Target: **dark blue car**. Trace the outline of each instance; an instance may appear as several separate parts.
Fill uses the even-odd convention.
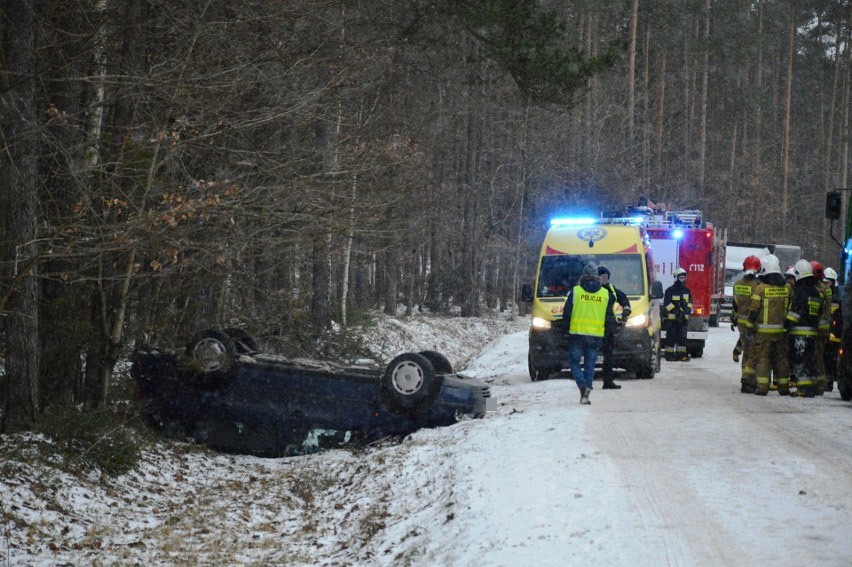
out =
[[[132,375],[140,388],[143,413],[149,423],[162,429],[167,437],[182,438],[190,437],[217,450],[266,456],[280,456],[340,445],[348,442],[365,443],[391,436],[406,434],[420,428],[450,425],[465,417],[483,417],[491,407],[490,388],[481,381],[456,375],[446,357],[434,351],[401,354],[392,360],[384,371],[372,366],[345,366],[329,362],[287,358],[257,352],[256,342],[241,329],[208,329],[194,336],[182,353],[138,347],[133,355]]]

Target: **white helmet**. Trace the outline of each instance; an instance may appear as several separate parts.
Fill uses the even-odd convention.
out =
[[[675,278],[679,277],[681,275],[687,275],[687,271],[684,269],[679,267],[675,270],[674,274],[673,274]]]
[[[808,261],[804,259],[799,259],[796,263],[794,267],[794,274],[797,281],[804,277],[813,276],[813,270],[811,265]]]
[[[827,279],[832,280],[836,282],[838,278],[837,279],[837,274],[835,270],[829,267],[824,270],[824,279]]]
[[[761,273],[762,275],[773,274],[781,274],[780,264],[776,256],[770,255],[761,259],[762,270]]]

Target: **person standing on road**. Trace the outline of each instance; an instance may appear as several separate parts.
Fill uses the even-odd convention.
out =
[[[744,275],[733,286],[733,303],[731,319],[731,330],[739,329],[739,343],[742,352],[741,379],[741,393],[754,393],[757,382],[753,349],[756,338],[754,326],[749,319],[751,299],[758,284],[756,277],[761,268],[760,259],[753,255],[749,255],[743,262]]]
[[[814,386],[814,393],[820,396],[824,393],[827,382],[826,370],[824,360],[826,348],[829,339],[830,331],[832,292],[830,286],[824,280],[824,269],[821,263],[813,259],[810,263],[813,271],[813,278],[817,288],[820,292],[822,299],[822,311],[818,325],[816,346],[817,350],[816,354],[817,358],[817,379]]]
[[[831,267],[825,269],[824,273],[825,281],[831,290],[830,322],[829,337],[825,347],[824,364],[826,375],[825,391],[833,391],[833,387],[834,383],[837,379],[837,365],[840,348],[843,325],[842,318],[842,311],[840,308],[840,293],[836,284],[837,278],[837,272]]]
[[[797,280],[791,305],[785,321],[785,327],[792,338],[790,355],[791,369],[797,380],[797,388],[796,395],[800,397],[814,397],[818,373],[817,356],[817,333],[820,319],[822,315],[824,296],[818,288],[814,279],[811,264],[803,259],[796,262],[794,268]]]
[[[610,270],[604,266],[598,266],[598,273],[602,285],[612,296],[615,302],[614,313],[616,324],[608,330],[604,338],[602,350],[603,354],[603,364],[602,368],[603,378],[603,389],[618,389],[622,387],[614,382],[612,357],[614,352],[614,348],[621,330],[631,313],[630,301],[626,294],[615,286],[610,280]],[[618,312],[621,307],[620,315]]]
[[[756,339],[753,347],[754,359],[756,363],[756,387],[755,394],[764,396],[768,394],[773,377],[779,395],[790,395],[787,343],[784,324],[790,304],[790,300],[784,276],[781,272],[779,263],[775,255],[761,259],[763,270],[750,301],[749,320],[756,330]]]
[[[667,361],[689,361],[689,356],[686,349],[689,316],[692,312],[691,292],[686,285],[687,273],[683,268],[679,268],[674,272],[675,280],[673,285],[666,289],[663,303],[666,314],[666,338],[665,357]]]
[[[578,283],[568,294],[563,312],[563,319],[568,329],[568,350],[571,373],[580,391],[580,404],[590,405],[589,395],[593,387],[595,366],[607,329],[615,325],[613,310],[614,306],[614,297],[601,285],[597,267],[592,261],[585,265]],[[580,363],[581,356],[584,360],[582,370]]]

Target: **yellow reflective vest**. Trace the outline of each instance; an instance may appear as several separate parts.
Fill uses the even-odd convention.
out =
[[[605,325],[610,295],[608,291],[602,287],[596,292],[590,292],[578,285],[573,288],[572,295],[573,305],[570,317],[569,334],[576,334],[603,337],[605,333]]]

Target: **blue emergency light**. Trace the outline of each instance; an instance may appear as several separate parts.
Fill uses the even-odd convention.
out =
[[[672,233],[672,234],[675,239],[679,239],[683,237],[683,230],[679,229],[675,229]]]
[[[557,218],[551,219],[550,223],[551,227],[562,226],[582,226],[593,225],[596,223],[597,219],[589,217],[584,218]]]

